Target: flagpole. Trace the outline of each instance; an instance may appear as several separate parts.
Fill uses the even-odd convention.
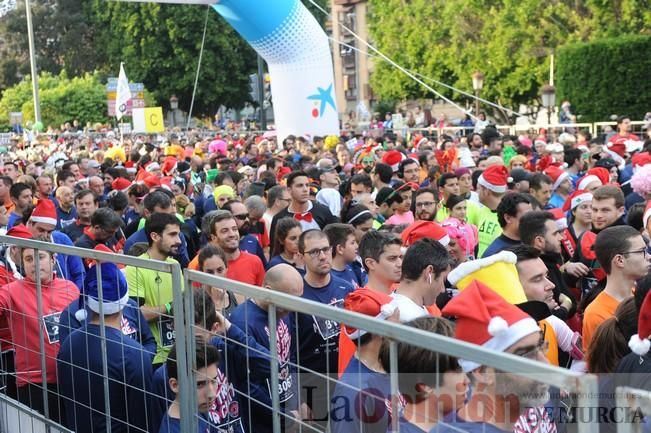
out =
[[[27,24],[28,30],[28,38],[30,61],[32,84],[32,88],[34,103],[34,110],[35,122],[41,122],[40,102],[39,97],[38,79],[34,46],[34,38],[32,20],[30,0],[25,0]]]

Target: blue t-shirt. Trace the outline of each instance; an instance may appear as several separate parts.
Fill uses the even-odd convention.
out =
[[[356,273],[351,264],[347,264],[344,269],[341,271],[333,269],[331,270],[331,274],[345,281],[350,283],[354,288],[362,287],[366,286],[367,278],[363,278],[367,274]]]
[[[251,397],[251,410],[250,415],[246,404],[242,411],[244,419],[250,420],[250,431],[258,433],[273,432],[273,419],[271,410],[263,405],[272,406],[272,389],[270,381],[270,374],[260,374],[261,372],[250,369],[241,368],[232,370],[232,379],[236,388],[240,392]],[[281,410],[285,413],[297,409],[297,381],[295,365],[296,361],[296,345],[292,315],[278,318],[276,328],[279,369],[277,385]],[[257,341],[260,345],[269,351],[270,339],[268,329],[268,313],[250,299],[233,310],[230,318],[231,322]],[[286,425],[287,417],[280,417],[281,427],[285,431]],[[270,372],[270,359],[267,358],[267,372]]]
[[[247,366],[250,370],[269,375],[268,351],[257,343],[253,338],[245,335],[237,325],[232,325],[226,334],[227,345],[222,337],[215,337],[210,341],[221,353],[218,369],[218,388],[215,401],[206,416],[209,423],[223,430],[235,433],[243,433],[247,431],[244,424],[248,421],[242,417],[243,406],[248,404],[245,397],[236,392],[231,380],[237,369]],[[150,407],[152,419],[156,421],[153,431],[157,431],[158,426],[157,422],[162,419],[169,405],[175,398],[175,394],[169,387],[168,383],[166,365],[164,364],[155,371],[152,383],[152,392],[156,397],[151,398]]]
[[[245,251],[257,256],[261,259],[263,265],[266,269],[267,265],[267,261],[265,256],[264,251],[260,243],[256,237],[252,234],[248,234],[241,237],[239,244],[240,250]]]
[[[559,195],[555,193],[554,192],[551,197],[548,204],[550,206],[553,208],[557,208],[562,209],[563,206],[565,202],[565,199]]]
[[[301,276],[305,276],[305,269],[301,269],[296,267],[294,263],[291,263],[286,260],[280,255],[276,255],[276,256],[271,257],[267,264],[265,269],[268,271],[268,270],[277,265],[282,264],[286,264],[293,267],[298,271]]]
[[[79,256],[56,253],[57,266],[55,268],[56,273],[60,278],[68,280],[72,282],[81,290],[83,287],[83,283],[85,275],[85,269],[81,259]],[[52,233],[51,237],[54,244],[63,245],[74,246],[74,245],[68,236],[61,232],[55,230]]]
[[[77,212],[74,206],[71,208],[69,212],[66,212],[59,206],[56,207],[57,217],[57,224],[56,229],[59,230],[68,225],[74,223],[77,218]]]
[[[174,418],[170,417],[166,412],[160,425],[159,433],[181,433],[181,427],[179,418]],[[217,430],[212,429],[210,425],[203,414],[197,414],[198,425],[197,423],[198,428],[197,433],[207,433],[216,432]]]
[[[490,244],[482,254],[482,258],[491,256],[505,250],[521,244],[521,241],[514,240],[508,237],[502,233]]]
[[[390,427],[391,419],[390,415],[391,407],[390,397],[391,391],[389,375],[372,371],[356,357],[352,357],[343,374],[336,386],[331,399],[331,408],[330,421],[333,433],[368,433],[372,432],[385,433]]]
[[[300,362],[301,366],[324,374],[328,373],[333,374],[338,371],[338,347],[340,326],[337,322],[315,316],[298,313],[298,327]],[[354,290],[353,286],[347,282],[331,275],[330,281],[325,287],[315,288],[304,282],[303,298],[341,308],[346,295]]]
[[[122,334],[140,343],[144,348],[145,352],[150,353],[152,360],[156,352],[156,342],[150,328],[148,323],[142,314],[138,305],[134,300],[129,299],[126,306],[122,309]],[[83,301],[81,299],[73,301],[61,314],[59,325],[59,333],[60,341],[63,343],[71,332],[82,327],[82,323],[77,319],[76,314],[81,308],[85,309],[87,316],[83,324],[88,323],[94,314],[88,307],[84,305]]]
[[[72,332],[61,346],[57,359],[57,372],[59,389],[66,415],[64,425],[72,431],[89,431],[89,426],[93,427],[94,431],[107,431],[106,422],[104,392],[104,377],[100,331],[100,326],[89,323],[84,327]],[[136,341],[123,335],[118,329],[105,327],[107,362],[108,367],[111,428],[112,432],[128,432],[130,428],[145,431],[149,428],[151,421],[148,417],[148,394],[151,388],[151,356],[145,353],[143,347]]]
[[[22,216],[13,212],[11,212],[8,217],[7,228],[7,230],[11,229],[12,227],[16,225],[18,221],[22,219]]]

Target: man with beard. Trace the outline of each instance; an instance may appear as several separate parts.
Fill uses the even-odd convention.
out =
[[[417,184],[419,184],[420,167],[418,161],[409,158],[404,160],[400,163],[398,171],[400,176],[404,182],[411,182]]]
[[[579,280],[576,286],[580,288],[583,296],[587,295],[600,283],[605,280],[606,275],[596,256],[593,246],[599,233],[608,227],[621,225],[625,225],[624,218],[625,209],[624,204],[625,199],[623,193],[619,187],[612,185],[604,185],[594,190],[592,194],[592,229],[585,232],[578,238],[576,251],[572,260],[564,265],[560,270]]]
[[[460,431],[469,432],[497,433],[517,431],[518,425],[529,420],[535,419],[541,429],[545,423],[547,428],[539,431],[556,431],[555,426],[542,406],[549,400],[549,386],[532,379],[509,373],[499,371],[491,367],[482,366],[476,362],[465,360],[459,360],[462,369],[471,376],[475,385],[472,395],[462,408],[444,417],[445,424],[437,425],[439,433],[447,433]],[[547,345],[536,321],[517,307],[508,303],[499,295],[483,284],[475,280],[447,304],[443,310],[443,316],[456,317],[455,335],[457,339],[543,363],[547,363],[545,356]],[[498,321],[502,326],[498,338],[490,333],[496,326]]]
[[[561,247],[564,229],[559,227],[553,214],[546,211],[531,211],[521,217],[519,227],[521,242],[538,250],[541,258],[548,270],[548,278],[554,283],[554,300],[560,307],[552,310],[553,314],[563,320],[570,318],[576,310],[576,304],[564,280],[560,270],[562,264]]]
[[[129,290],[129,296],[137,302],[145,318],[148,322],[157,344],[157,351],[153,361],[154,367],[160,366],[167,358],[169,352],[175,341],[175,337],[172,306],[173,294],[172,277],[170,273],[132,266],[126,266],[126,273]],[[140,258],[164,261],[171,263],[177,263],[171,256],[178,253],[181,243],[181,232],[179,220],[173,215],[165,213],[155,213],[146,221],[144,230],[147,236],[149,248]]]
[[[264,267],[260,259],[256,256],[240,249],[240,234],[236,220],[231,212],[224,210],[215,211],[210,217],[209,225],[210,229],[208,242],[219,247],[224,250],[227,260],[227,268],[226,277],[234,280],[253,285],[261,286],[263,282],[265,274]],[[198,269],[198,255],[190,263],[188,267],[196,270]],[[238,304],[244,301],[243,296],[235,294]]]
[[[438,203],[438,192],[432,188],[421,188],[415,192],[415,220],[418,221],[422,220],[427,221],[434,221],[437,213]]]
[[[250,228],[249,213],[246,206],[242,203],[238,201],[229,201],[221,208],[230,212],[235,220],[237,225],[240,237],[239,247],[241,251],[245,251],[258,257],[261,261],[265,269],[268,263],[264,254],[264,250],[258,239],[255,235],[249,233]]]
[[[311,371],[335,378],[338,371],[338,364],[340,324],[331,320],[306,314],[298,314],[299,355],[300,365],[302,401],[306,402],[312,412],[312,421],[321,427],[327,425],[329,406],[328,398],[332,393],[334,386],[333,382],[311,373]],[[319,230],[314,229],[303,232],[299,240],[298,248],[305,264],[304,289],[302,297],[316,302],[341,308],[346,295],[354,290],[351,284],[331,275],[332,261],[332,250],[327,235]]]

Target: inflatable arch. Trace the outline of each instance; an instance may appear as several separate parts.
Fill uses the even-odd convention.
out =
[[[150,0],[157,3],[200,4],[211,5],[254,49],[266,62],[272,79],[271,86],[275,124],[279,141],[290,134],[299,135],[322,136],[339,133],[339,125],[334,83],[332,55],[326,35],[314,17],[299,0]]]

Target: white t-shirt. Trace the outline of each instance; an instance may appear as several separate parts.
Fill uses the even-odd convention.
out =
[[[393,304],[397,306],[400,312],[400,322],[408,322],[415,319],[429,315],[427,311],[424,307],[417,304],[409,298],[403,295],[394,292],[391,296],[394,299]]]

